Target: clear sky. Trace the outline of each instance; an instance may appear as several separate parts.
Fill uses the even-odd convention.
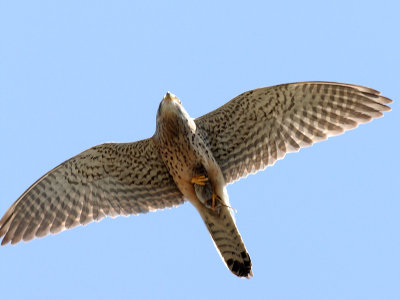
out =
[[[0,215],[37,179],[60,162],[94,145],[110,141],[127,142],[149,137],[154,133],[156,109],[167,90],[176,94],[193,118],[216,108],[240,93],[255,88],[294,81],[325,80],[362,84],[379,90],[392,100],[400,100],[400,26],[398,1],[103,1],[0,1]],[[227,187],[232,206],[237,209],[237,224],[252,259],[254,276],[251,280],[240,279],[231,274],[219,257],[198,213],[189,202],[177,208],[126,218],[107,219],[55,235],[25,243],[0,248],[0,293],[2,299],[205,299],[400,299],[400,165],[399,152],[400,106],[395,101],[385,117],[286,157],[269,169]]]

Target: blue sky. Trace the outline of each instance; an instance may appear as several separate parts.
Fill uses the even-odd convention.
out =
[[[41,175],[66,159],[94,145],[111,141],[134,141],[151,136],[155,129],[155,114],[162,96],[169,90],[178,96],[191,116],[196,117],[216,108],[243,91],[281,83],[309,80],[326,80],[361,84],[380,90],[386,96],[399,101],[400,59],[398,1],[392,1],[146,1],[1,1],[0,6],[0,208],[1,214]],[[396,101],[385,117],[295,154],[290,154],[265,171],[229,186],[231,204],[237,211],[237,224],[252,259],[254,276],[251,280],[237,279],[222,263],[198,214],[189,203],[174,209],[125,218],[108,219],[34,241],[0,248],[0,290],[4,299],[209,299],[220,297],[227,299],[400,299],[400,212],[399,107]]]

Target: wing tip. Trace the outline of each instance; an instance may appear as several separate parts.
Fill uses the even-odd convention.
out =
[[[1,242],[1,246],[4,246],[8,244],[10,242],[4,238],[3,238]]]
[[[1,244],[1,246],[3,246],[9,243],[11,239],[10,238],[8,232],[9,234],[9,229],[14,216],[15,202],[6,212],[0,220],[0,238],[4,237],[3,238]]]

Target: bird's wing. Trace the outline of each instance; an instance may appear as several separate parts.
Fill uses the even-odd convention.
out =
[[[110,143],[99,145],[85,151],[63,163],[49,172],[32,185],[8,210],[0,221],[0,237],[4,236],[2,245],[9,243],[15,244],[22,240],[28,241],[35,237],[42,237],[50,233],[57,233],[63,230],[71,228],[80,224],[84,225],[92,221],[98,221],[107,216],[127,215],[141,213],[178,205],[184,202],[183,196],[175,184],[167,169],[164,165],[151,139],[147,139],[132,143]]]
[[[287,152],[295,152],[327,137],[340,134],[347,130],[355,128],[358,124],[367,122],[374,118],[381,117],[385,111],[389,111],[391,107],[385,106],[393,101],[380,95],[378,91],[365,87],[356,85],[330,82],[298,82],[257,89],[246,92],[238,96],[219,108],[194,120],[198,129],[203,132],[214,156],[220,166],[227,184],[274,164],[276,160],[283,158]]]

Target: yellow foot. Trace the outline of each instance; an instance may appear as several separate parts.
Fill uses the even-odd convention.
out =
[[[202,175],[203,176],[196,176],[191,179],[191,183],[203,186],[205,186],[207,181],[208,181],[208,178]]]
[[[216,201],[216,200],[219,201],[221,201],[221,199],[218,195],[213,192],[212,194],[211,203],[211,208],[214,212]]]

